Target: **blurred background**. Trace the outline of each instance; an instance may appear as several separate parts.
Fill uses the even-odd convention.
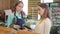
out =
[[[49,7],[50,12],[51,16],[52,24],[53,24],[51,30],[51,34],[60,34],[60,0],[0,0],[0,26],[2,23],[6,23],[6,22],[8,15],[10,15],[13,11],[13,7],[18,1],[22,1],[24,4],[23,10],[28,18],[26,18],[26,22],[27,24],[26,25],[32,28],[35,27],[35,23],[38,22],[36,21],[40,19],[40,15],[39,17],[37,9],[37,5],[40,1],[42,3],[46,3]]]

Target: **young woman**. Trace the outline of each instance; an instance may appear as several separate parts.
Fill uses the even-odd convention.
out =
[[[34,31],[40,34],[50,34],[51,25],[51,21],[49,11],[47,4],[43,3],[42,3],[38,5],[38,13],[40,14],[41,18],[37,23],[35,28]]]
[[[17,27],[21,27],[22,29],[24,22],[24,18],[22,17],[26,15],[25,14],[22,9],[23,7],[23,3],[24,2],[20,1],[16,3],[14,7],[14,12],[10,15],[8,17],[7,21],[7,25],[8,27],[12,27],[14,23],[15,24],[16,24]]]

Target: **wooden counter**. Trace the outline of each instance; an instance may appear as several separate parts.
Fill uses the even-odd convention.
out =
[[[8,28],[6,27],[0,26],[0,34],[10,34],[12,30],[12,28]],[[25,30],[19,30],[18,29],[17,34],[37,34],[39,33],[32,32]]]
[[[10,34],[12,29],[13,28],[9,28],[1,26],[0,27],[0,34]]]
[[[20,30],[16,33],[19,34],[39,34],[35,32],[32,32],[24,30]]]

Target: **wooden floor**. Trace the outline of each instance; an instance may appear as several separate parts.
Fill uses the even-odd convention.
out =
[[[9,28],[0,26],[0,34],[11,34],[12,28]],[[18,33],[16,34],[38,34],[38,33],[26,31],[24,30],[20,30],[16,32]]]

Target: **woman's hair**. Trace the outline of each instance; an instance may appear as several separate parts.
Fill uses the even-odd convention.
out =
[[[14,11],[16,11],[16,6],[17,8],[18,4],[22,3],[23,5],[23,3],[24,2],[20,1],[16,3],[14,7]]]
[[[16,3],[14,7],[14,11],[13,9],[14,12],[14,16],[16,13],[16,6],[17,8],[18,4],[22,3],[23,5],[23,3],[24,2],[20,1]],[[25,14],[22,10],[21,13],[22,15],[26,15]]]
[[[43,13],[44,17],[49,18],[50,18],[49,8],[47,4],[45,3],[41,3],[37,5],[41,7],[41,8],[45,8],[44,15]]]

